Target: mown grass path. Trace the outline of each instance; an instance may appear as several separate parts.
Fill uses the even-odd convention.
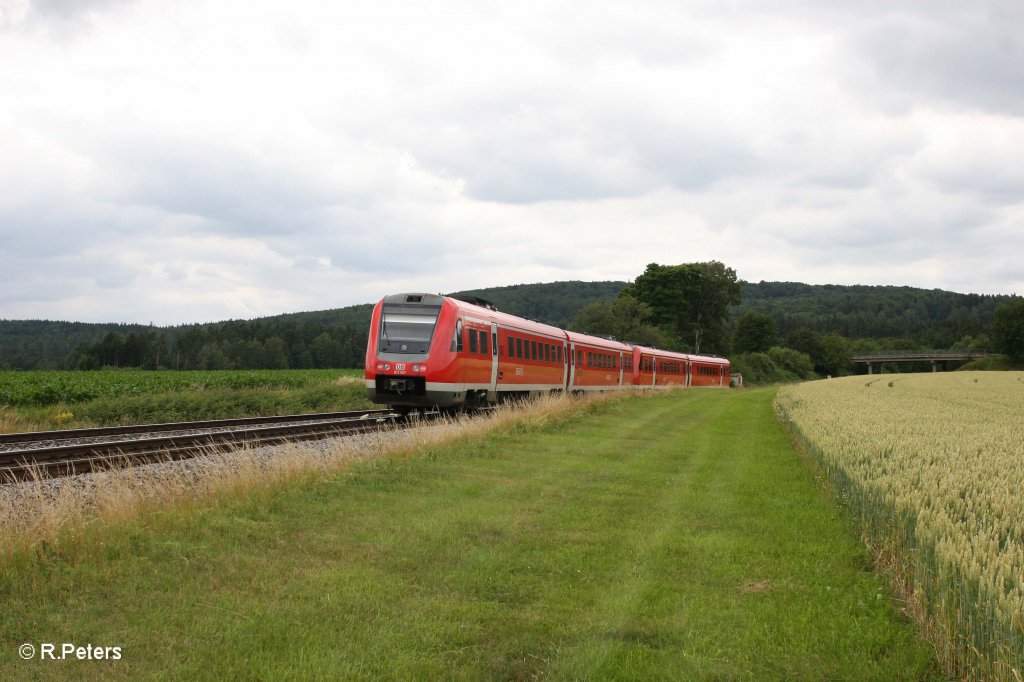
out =
[[[248,500],[222,500],[205,511],[160,513],[127,527],[96,533],[103,546],[69,558],[58,551],[0,569],[0,678],[132,677],[232,679],[436,679],[895,680],[934,679],[931,654],[892,607],[849,526],[794,452],[772,412],[773,391],[694,390],[596,405],[587,414],[540,428],[516,429],[402,458],[365,463],[328,480],[305,480]],[[121,661],[20,661],[20,643],[63,642],[123,647]]]

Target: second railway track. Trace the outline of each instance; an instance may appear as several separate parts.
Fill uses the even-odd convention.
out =
[[[13,434],[0,434],[0,482],[10,482],[44,476],[51,477],[85,473],[119,464],[136,464],[185,458],[247,446],[266,445],[347,435],[376,430],[395,420],[395,415],[387,410],[364,410],[360,411],[190,422]]]

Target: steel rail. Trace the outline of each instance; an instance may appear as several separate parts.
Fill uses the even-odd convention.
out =
[[[245,446],[268,445],[349,435],[377,430],[386,422],[394,422],[394,416],[386,410],[349,413],[336,413],[344,416],[308,423],[273,423],[264,426],[267,420],[249,419],[216,421],[235,421],[239,428],[201,433],[114,440],[95,443],[61,444],[45,447],[0,452],[0,481],[10,482],[35,478],[73,475],[117,466],[183,459],[205,454],[230,451]],[[308,421],[314,415],[288,415]],[[147,427],[140,427],[143,433],[147,433]],[[176,424],[177,430],[184,424]]]
[[[0,444],[7,444],[67,440],[90,437],[99,437],[143,433],[157,433],[167,431],[183,431],[240,426],[254,424],[265,424],[334,419],[357,418],[366,415],[371,418],[386,417],[392,413],[387,409],[375,410],[285,415],[265,417],[254,417],[169,423],[147,424],[111,427],[103,427],[0,434]]]

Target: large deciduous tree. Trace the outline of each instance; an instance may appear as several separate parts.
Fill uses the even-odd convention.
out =
[[[613,300],[598,301],[583,307],[570,327],[575,331],[612,337],[624,341],[658,347],[666,347],[670,342],[665,333],[651,323],[651,307],[627,295],[623,295]]]
[[[666,266],[653,263],[648,265],[645,271],[622,293],[650,306],[652,321],[678,339],[679,346],[698,352],[724,352],[727,345],[725,328],[730,306],[739,305],[741,289],[734,270],[717,261]]]
[[[738,354],[753,352],[766,352],[777,344],[776,322],[770,315],[751,311],[743,314],[737,322],[733,335],[732,352]]]
[[[996,310],[990,329],[992,339],[998,351],[1007,355],[1015,362],[1024,362],[1024,298],[1018,298],[1007,303]]]

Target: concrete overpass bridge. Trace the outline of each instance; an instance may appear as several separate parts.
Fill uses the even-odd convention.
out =
[[[903,362],[930,362],[933,372],[939,371],[938,364],[948,361],[966,361],[986,357],[992,354],[985,352],[946,351],[888,351],[871,354],[857,355],[853,356],[853,363],[858,364],[867,364],[868,374],[873,374],[875,365],[879,366],[884,363]]]

